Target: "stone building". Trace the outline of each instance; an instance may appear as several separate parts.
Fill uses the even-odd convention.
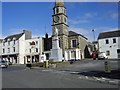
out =
[[[55,26],[58,30],[58,33],[60,45],[60,49],[61,48],[63,52],[63,56],[64,60],[79,59],[84,59],[84,52],[87,42],[87,38],[82,35],[75,32],[74,33],[74,29],[73,31],[69,31],[68,20],[68,16],[66,14],[66,7],[64,5],[63,0],[56,0],[55,5],[53,9],[54,13],[52,16],[53,20],[52,29],[52,37],[54,36],[55,28]]]

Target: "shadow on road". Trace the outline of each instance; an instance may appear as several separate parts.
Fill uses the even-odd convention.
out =
[[[120,79],[120,70],[111,70],[111,72],[110,73],[106,73],[103,71],[96,71],[84,72],[76,73],[72,73],[70,74],[74,74],[87,76],[93,77],[91,76],[100,77],[101,77],[113,79]]]

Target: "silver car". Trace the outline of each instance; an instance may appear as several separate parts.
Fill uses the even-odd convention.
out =
[[[3,68],[7,68],[8,66],[7,62],[3,60],[1,60],[0,63],[0,67]]]

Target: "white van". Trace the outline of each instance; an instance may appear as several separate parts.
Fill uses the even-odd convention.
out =
[[[105,52],[99,52],[98,55],[98,59],[108,59],[108,56],[106,56]]]

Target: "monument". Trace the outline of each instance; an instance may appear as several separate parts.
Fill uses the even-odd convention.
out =
[[[50,59],[54,61],[55,62],[61,62],[63,58],[62,55],[62,50],[59,46],[59,41],[58,34],[58,30],[55,26],[55,30],[53,38],[53,40],[52,44],[53,42],[52,46]]]

